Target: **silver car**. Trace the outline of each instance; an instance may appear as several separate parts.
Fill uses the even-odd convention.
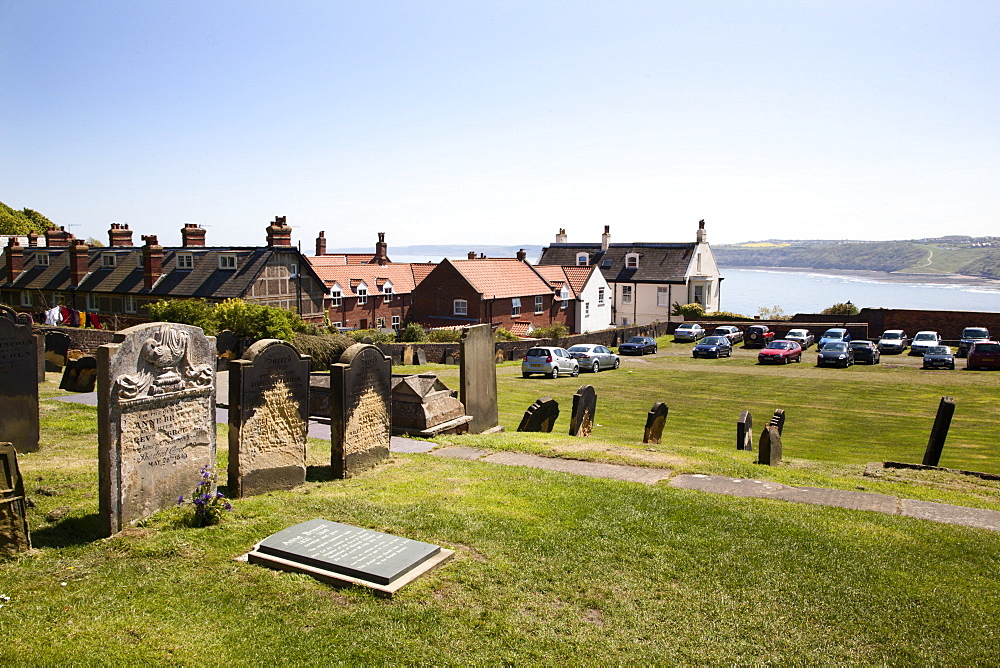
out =
[[[941,345],[941,336],[935,331],[920,331],[913,337],[910,348],[910,355],[923,355],[927,349]]]
[[[790,329],[783,339],[798,342],[804,351],[815,342],[815,337],[808,329]]]
[[[617,369],[620,365],[620,361],[619,356],[604,346],[595,344],[577,344],[568,349],[569,354],[578,361],[581,371],[587,371],[598,372],[604,369]]]
[[[567,350],[556,347],[535,347],[528,349],[522,359],[522,376],[526,378],[535,373],[544,374],[556,379],[561,375],[579,376],[580,366],[578,361],[572,357]]]
[[[675,341],[698,341],[706,335],[706,330],[700,325],[696,323],[685,323],[677,327],[673,335]]]

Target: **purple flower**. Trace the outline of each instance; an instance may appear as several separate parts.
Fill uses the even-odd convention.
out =
[[[177,502],[178,504],[182,504],[184,502],[184,498],[182,494],[180,497],[179,495]]]

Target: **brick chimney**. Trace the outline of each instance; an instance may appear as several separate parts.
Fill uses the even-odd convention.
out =
[[[158,244],[158,240],[156,235],[144,235],[141,237],[145,244],[142,248],[144,287],[147,289],[152,289],[162,273],[163,251],[163,247]]]
[[[89,271],[88,264],[89,256],[88,252],[89,248],[84,240],[76,239],[71,237],[69,245],[70,285],[73,287],[79,286]]]
[[[567,237],[566,232],[564,228],[560,228],[556,236],[556,243],[567,243]]]
[[[698,229],[696,239],[697,243],[707,243],[707,234],[705,230],[705,220],[701,219],[698,224]]]
[[[196,223],[185,223],[181,231],[183,247],[205,247],[205,243],[206,231]]]
[[[477,255],[475,251],[469,251],[467,255],[467,259],[472,260],[477,259]]]
[[[132,232],[128,227],[128,223],[112,223],[108,232],[109,238],[109,246],[114,248],[117,247],[133,247]]]
[[[270,224],[267,229],[267,247],[291,247],[291,227],[286,224],[286,217],[282,216],[280,217],[276,216],[275,221]]]
[[[610,225],[605,225],[601,240],[601,250],[604,251],[608,250],[610,241]]]
[[[375,254],[372,260],[372,264],[376,264],[382,266],[389,264],[390,260],[387,256],[387,244],[385,241],[385,232],[378,232],[378,241],[376,244]]]
[[[28,243],[29,247],[37,247],[40,236],[39,234],[33,231],[30,231],[27,236],[28,236]]]
[[[320,231],[316,240],[316,256],[321,256],[326,255],[326,244],[325,231]]]
[[[23,248],[16,237],[11,237],[8,242],[5,252],[6,268],[7,281],[13,283],[23,270]]]
[[[48,247],[68,247],[70,244],[71,234],[65,231],[65,228],[61,226],[58,227],[54,226],[45,231],[46,245]]]
[[[525,262],[526,260],[527,255],[525,250],[524,249],[520,249],[516,254],[516,256],[517,260],[521,262]]]

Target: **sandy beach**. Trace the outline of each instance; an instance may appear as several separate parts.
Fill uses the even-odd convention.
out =
[[[862,278],[879,282],[894,283],[959,285],[972,286],[1000,290],[1000,280],[956,274],[918,273],[906,273],[856,270],[818,269],[791,267],[739,266],[727,267],[720,264],[720,270],[724,277],[726,269],[732,269],[814,275],[819,276],[838,276]]]

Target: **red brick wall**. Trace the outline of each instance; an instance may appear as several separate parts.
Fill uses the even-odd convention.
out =
[[[992,312],[921,310],[911,309],[874,309],[864,308],[855,316],[831,316],[815,314],[798,314],[793,317],[793,322],[804,321],[838,323],[866,323],[873,337],[880,335],[884,331],[890,329],[901,329],[911,336],[922,330],[935,330],[947,341],[957,341],[965,327],[983,326],[988,328],[994,337],[1000,336],[1000,313]]]
[[[397,295],[386,305],[382,295],[369,295],[367,303],[362,305],[357,304],[358,299],[354,297],[344,297],[340,306],[329,306],[327,314],[331,322],[341,322],[342,327],[361,328],[361,321],[365,320],[366,328],[374,328],[378,317],[385,317],[385,327],[392,327],[392,316],[400,316],[400,328],[404,327],[409,313],[411,299],[411,295]]]
[[[452,265],[445,263],[438,266],[420,282],[412,294],[412,301],[409,311],[409,319],[429,327],[441,326],[442,321],[462,320],[461,316],[456,317],[453,313],[453,303],[455,299],[465,299],[468,303],[468,315],[466,319],[470,324],[474,324],[480,316],[481,296]]]

